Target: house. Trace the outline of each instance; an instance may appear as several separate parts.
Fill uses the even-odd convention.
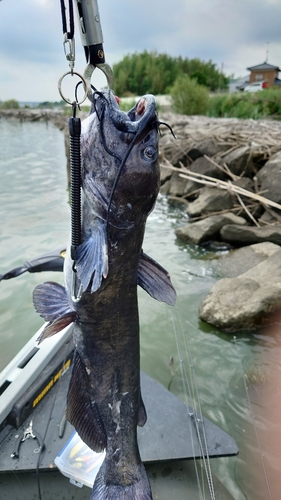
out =
[[[268,62],[264,62],[264,63],[254,66],[247,68],[250,71],[249,84],[258,82],[263,81],[267,81],[267,88],[275,87],[279,87],[281,90],[281,81],[278,76],[280,69],[279,67],[268,64]]]

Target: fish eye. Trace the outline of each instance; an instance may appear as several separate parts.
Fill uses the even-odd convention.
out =
[[[157,155],[157,149],[152,146],[147,146],[143,151],[143,155],[145,160],[150,161],[152,161],[156,159]]]

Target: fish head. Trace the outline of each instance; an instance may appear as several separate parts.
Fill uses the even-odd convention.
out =
[[[127,114],[120,109],[112,91],[94,92],[91,112],[87,119],[82,122],[81,143],[82,173],[82,188],[91,212],[99,218],[118,228],[130,228],[146,218],[154,206],[160,188],[160,175],[158,161],[158,126],[155,97],[151,95],[144,95]]]

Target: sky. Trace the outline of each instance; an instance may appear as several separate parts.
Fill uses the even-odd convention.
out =
[[[281,67],[281,0],[99,0],[98,4],[104,41],[104,48],[107,62],[111,65],[121,60],[127,54],[145,51],[155,51],[177,57],[197,58],[207,61],[212,60],[228,76],[240,77],[248,74],[247,67],[263,63],[266,59],[268,49],[268,63]],[[0,100],[15,99],[19,101],[61,101],[57,86],[58,79],[70,69],[64,53],[60,4],[60,0],[0,0]],[[86,64],[77,23],[75,34],[76,59],[75,64],[75,71],[83,74]],[[75,78],[70,76],[64,77],[62,91],[69,99],[76,82]],[[96,70],[92,77],[92,82],[98,89],[105,84],[105,78],[100,70]]]

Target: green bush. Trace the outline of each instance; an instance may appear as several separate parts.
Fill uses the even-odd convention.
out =
[[[191,78],[185,74],[181,74],[176,80],[171,90],[172,104],[173,110],[178,113],[189,115],[202,115],[206,114],[208,110],[209,96],[209,92],[208,88],[204,86],[197,83],[196,79]]]
[[[281,89],[268,89],[253,94],[240,92],[232,94],[224,94],[212,96],[209,101],[209,104],[207,114],[213,117],[234,117],[248,119],[246,118],[259,119],[269,117],[280,119],[281,117]]]
[[[11,100],[3,101],[1,104],[1,108],[4,109],[18,109],[19,107],[19,102],[14,99],[9,99]]]

